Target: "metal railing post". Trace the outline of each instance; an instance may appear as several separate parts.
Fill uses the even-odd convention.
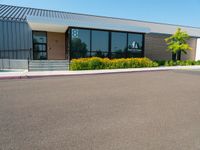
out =
[[[28,72],[29,70],[29,57],[28,60],[28,67],[27,65],[28,68]]]

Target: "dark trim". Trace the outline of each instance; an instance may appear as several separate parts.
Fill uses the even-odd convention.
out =
[[[112,32],[109,32],[109,38],[108,43],[109,41],[108,45],[109,43],[108,48],[109,48],[108,51],[108,57],[111,58],[111,50],[112,46],[111,48],[112,44]]]
[[[127,45],[126,43],[127,46],[125,55],[126,59],[128,56],[128,52],[127,54],[128,50],[128,48],[129,44],[128,46],[129,37],[129,33],[127,33]]]
[[[142,57],[145,57],[145,38],[146,34],[143,34],[143,38],[142,45],[143,43],[142,52]]]
[[[92,49],[92,30],[90,30],[90,58],[92,55],[92,51],[91,53]]]
[[[47,32],[45,31],[39,31],[33,30],[32,33],[32,39],[33,53],[33,60],[34,58],[34,54],[35,50],[34,49],[34,45],[45,45],[46,49],[45,47],[45,51],[37,51],[40,52],[46,52],[46,59],[44,60],[48,60],[48,39]],[[34,37],[33,39],[34,32],[37,33],[35,32],[40,32],[45,33],[46,39],[46,43],[34,43]]]
[[[66,40],[68,35],[66,34],[67,30],[65,33],[65,40],[64,38],[65,44],[65,60],[66,58],[66,50],[67,44],[67,40]]]
[[[68,46],[69,50],[68,48],[69,53],[68,51],[69,57],[68,55],[70,61],[71,59],[71,43],[72,39],[71,32],[71,28],[68,28],[69,31],[68,32],[69,37],[68,42],[69,45]]]
[[[45,31],[41,31],[33,30],[32,33],[32,43],[35,44],[47,44],[48,42],[47,32]],[[34,43],[33,36],[34,31],[35,32],[41,32],[45,33],[46,39],[46,43]]]
[[[67,60],[69,57],[68,46],[69,48],[69,41],[68,43],[69,36],[68,31],[69,33],[69,28],[68,28],[65,33],[65,59]]]

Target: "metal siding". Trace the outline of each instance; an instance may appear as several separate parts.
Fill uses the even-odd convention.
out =
[[[0,5],[0,14],[4,11],[5,7],[5,5]]]
[[[2,9],[1,14],[1,16],[5,16],[4,15],[9,9],[8,5],[7,7],[6,5],[4,9]]]
[[[0,41],[1,45],[0,48],[1,46],[1,51],[4,47],[4,39],[5,41],[4,36],[4,24],[2,20],[1,23],[1,34],[2,32],[1,37],[1,43]]]
[[[16,49],[19,49],[20,47],[20,33],[19,35],[20,31],[19,29],[20,29],[19,25],[20,27],[19,22],[16,22],[16,25],[15,30],[16,28],[15,32],[17,33],[16,36]]]
[[[27,23],[27,30],[28,28],[27,33],[28,41],[27,45],[30,51],[32,48],[33,50],[32,45],[32,31]],[[31,60],[33,57],[33,53],[31,52],[29,57],[30,57]]]
[[[5,10],[3,14],[4,18],[8,18],[9,14],[11,14],[12,10],[13,10],[11,6],[11,9],[7,9],[6,12]]]
[[[26,50],[28,51],[17,53],[10,53],[10,58],[23,59],[27,59],[29,52],[30,48],[32,48],[32,31],[28,25],[27,23],[23,22],[5,21],[0,21],[0,32],[3,34],[0,34],[0,50],[10,50],[10,52],[14,50]],[[8,51],[5,55],[8,56]],[[1,54],[3,55],[5,54]]]
[[[6,24],[6,28],[7,34],[6,35],[7,39],[6,37],[7,50],[9,50],[10,52],[8,52],[8,55],[11,56],[12,59],[12,53],[9,53],[11,52],[11,46],[13,44],[9,44],[12,43],[12,38],[11,40],[12,34],[11,27],[11,23],[7,21]]]
[[[20,23],[20,47],[21,49],[25,49],[24,42],[25,44],[24,38],[25,40],[23,30],[23,25],[24,24]]]
[[[16,38],[17,41],[16,44],[17,44],[16,49],[20,49],[21,48],[20,41],[20,23],[18,22],[16,22],[16,30],[15,30],[17,34],[16,35],[17,40]],[[17,57],[18,58],[20,58],[20,54],[18,52]]]
[[[18,13],[20,9],[17,7],[18,8],[14,11],[13,15],[12,13],[10,17],[14,19],[12,20],[17,20],[16,16]]]
[[[23,35],[24,39],[25,43],[24,41],[24,47],[27,48],[28,48],[28,38],[25,38],[28,36],[27,31],[27,25],[25,24],[23,24],[23,28],[24,36]]]
[[[8,50],[12,50],[12,46],[11,48],[12,44],[10,43],[13,43],[12,36],[12,29],[11,22],[7,22],[7,33],[8,31],[7,37],[7,41],[8,47],[7,45],[8,49]]]
[[[16,16],[17,20],[18,20],[22,19],[18,17],[21,15],[21,14],[23,10],[22,8],[19,8],[19,10],[16,15],[15,18]]]
[[[16,6],[13,10],[12,14],[9,16],[12,18],[16,17],[15,16],[15,14],[17,10]]]
[[[0,50],[4,49],[3,48],[3,23],[4,22],[0,21],[0,34],[1,32],[0,37]]]
[[[5,22],[3,22],[3,28],[4,36],[3,34],[4,38],[3,36],[4,40],[4,49],[8,50],[8,27],[7,23],[8,25],[7,21]]]
[[[16,48],[16,40],[15,27],[15,23],[13,22],[11,22],[11,29],[12,33],[11,31],[12,35],[12,43],[11,41],[9,42],[13,44],[9,44],[11,45],[11,48],[12,50]],[[15,52],[14,57],[15,58],[17,58],[17,54]],[[10,37],[10,39],[11,39],[11,38]]]
[[[16,25],[13,21],[12,26],[12,36],[13,40],[12,49],[16,48],[17,47],[16,40],[17,42],[16,38],[17,39],[15,32],[16,28]]]

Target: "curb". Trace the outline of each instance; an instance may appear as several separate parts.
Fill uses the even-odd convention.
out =
[[[92,75],[98,75],[113,74],[118,74],[133,73],[147,72],[151,72],[166,71],[170,71],[168,70],[143,70],[139,71],[127,71],[111,72],[106,72],[90,73],[85,73],[69,74],[57,74],[41,75],[29,75],[13,76],[5,76],[1,77],[0,75],[0,80],[16,79],[28,79],[39,78],[52,77],[56,77],[71,76],[77,76]]]
[[[92,75],[100,75],[109,74],[126,73],[132,73],[149,72],[165,71],[176,70],[188,70],[193,69],[191,70],[200,69],[200,66],[174,66],[170,67],[165,67],[147,68],[140,68],[122,69],[104,70],[97,70],[79,71],[54,71],[36,72],[17,72],[18,75],[14,75],[14,73],[12,72],[4,73],[6,74],[1,76],[1,72],[0,75],[0,80],[7,79],[29,79],[34,78],[51,77],[68,76],[75,76]]]
[[[26,76],[26,78],[35,78],[50,77],[55,77],[70,76],[81,76],[88,75],[86,76],[91,75],[98,75],[113,74],[118,74],[133,73],[147,72],[151,72],[166,71],[170,71],[168,70],[145,70],[143,71],[130,71],[124,72],[126,71],[122,72],[124,71],[118,72],[109,72],[95,73],[90,73],[76,74],[68,74],[54,75],[42,75],[34,76],[36,75],[31,76],[33,75]]]

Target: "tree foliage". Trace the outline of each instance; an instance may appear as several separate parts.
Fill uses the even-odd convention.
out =
[[[174,54],[177,54],[183,52],[184,54],[188,54],[187,53],[188,50],[192,50],[192,49],[187,42],[188,39],[189,41],[190,37],[186,32],[185,32],[180,29],[182,28],[178,28],[176,32],[171,36],[165,39],[166,42],[168,46],[168,49],[166,49]]]

